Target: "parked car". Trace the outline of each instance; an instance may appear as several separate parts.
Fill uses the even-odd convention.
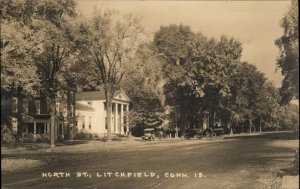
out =
[[[198,138],[199,139],[203,137],[211,137],[220,136],[224,135],[224,129],[222,128],[215,128],[213,129],[204,129],[206,130],[198,129],[187,129],[183,132],[182,137],[186,139],[194,138]]]
[[[224,135],[224,128],[215,128],[211,129],[207,129],[204,131],[204,135],[207,137],[221,136]]]
[[[182,137],[186,139],[195,138],[202,138],[204,135],[204,131],[200,129],[187,129],[183,132]]]
[[[216,135],[216,136],[220,136],[224,135],[224,128],[220,127],[216,128],[214,128],[213,131]]]
[[[148,129],[144,129],[144,136],[142,136],[142,139],[145,140],[149,140],[154,141],[156,139],[157,135],[157,133],[155,129],[153,128],[146,128]]]

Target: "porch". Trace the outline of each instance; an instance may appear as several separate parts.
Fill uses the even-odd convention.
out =
[[[50,136],[51,124],[49,120],[29,120],[31,121],[24,122],[23,129],[23,135],[24,141],[33,142],[37,142],[35,141],[41,142],[45,142],[50,141]],[[64,140],[65,136],[65,135],[67,132],[67,122],[62,121],[58,121],[57,123],[57,127],[55,128],[56,138],[55,140]]]

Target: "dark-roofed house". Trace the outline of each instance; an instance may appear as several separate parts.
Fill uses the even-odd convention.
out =
[[[20,138],[23,136],[24,141],[46,141],[50,139],[50,128],[51,130],[50,111],[49,104],[45,96],[41,92],[37,92],[35,96],[31,98],[29,98],[22,93],[22,88],[13,90],[10,94],[7,94],[3,97],[1,105],[1,125],[10,124],[14,135]],[[75,94],[76,90],[73,88],[67,88],[59,91],[56,95],[56,106],[55,111],[56,115],[55,140],[62,140],[71,137],[73,134],[73,127],[75,120]]]
[[[129,116],[128,118],[129,110],[129,104],[130,100],[128,96],[121,90],[115,92],[115,95],[113,99],[112,112],[112,116],[109,120],[106,115],[106,107],[105,96],[104,91],[79,92],[76,93],[76,114],[77,120],[76,122],[79,132],[86,132],[96,134],[99,136],[105,136],[107,133],[107,120],[111,121],[112,129],[112,134],[119,134],[126,135],[129,130]]]

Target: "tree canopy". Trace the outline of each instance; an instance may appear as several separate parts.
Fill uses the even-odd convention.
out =
[[[281,70],[282,74],[284,77],[280,91],[283,103],[287,103],[294,98],[299,99],[299,27],[298,4],[298,0],[293,0],[289,10],[283,18],[280,25],[284,29],[283,34],[280,38],[275,41],[275,44],[279,47],[280,51],[279,56],[277,60],[277,65]]]

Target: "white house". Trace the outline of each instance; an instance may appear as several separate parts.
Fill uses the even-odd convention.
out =
[[[77,127],[79,130],[79,132],[84,131],[90,133],[96,134],[100,136],[105,136],[107,133],[107,118],[105,96],[104,91],[93,91],[91,92],[77,92],[75,97],[76,101],[76,109]],[[112,115],[110,119],[112,128],[111,127],[112,134],[119,134],[126,135],[129,130],[129,104],[130,100],[128,96],[122,91],[120,90],[115,92],[115,95],[113,99],[112,110]]]

